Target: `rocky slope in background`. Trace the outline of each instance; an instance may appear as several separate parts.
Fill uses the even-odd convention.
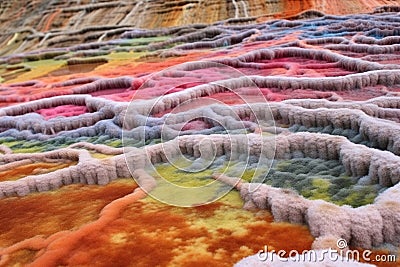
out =
[[[74,35],[79,35],[110,28],[117,29],[126,26],[142,28],[154,28],[176,26],[200,23],[208,24],[229,19],[236,19],[245,23],[277,18],[289,18],[303,11],[312,9],[329,14],[344,14],[364,12],[372,12],[377,6],[398,4],[398,0],[347,0],[345,5],[342,0],[269,0],[263,1],[257,0],[253,1],[235,0],[228,1],[208,0],[187,0],[165,1],[157,0],[135,1],[75,0],[77,1],[55,0],[50,1],[46,0],[2,0],[0,4],[0,22],[3,30],[0,34],[0,56],[14,52],[20,52],[40,47],[47,47],[43,41],[53,34],[68,33]],[[65,46],[87,41],[91,38],[85,35],[85,38],[75,37],[68,38]]]

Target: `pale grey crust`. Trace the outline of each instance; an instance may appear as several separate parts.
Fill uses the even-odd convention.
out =
[[[309,200],[304,198],[291,190],[274,188],[264,184],[252,183],[239,183],[238,188],[245,203],[245,207],[254,207],[270,210],[277,221],[286,221],[294,223],[302,223],[308,225],[313,236],[317,238],[330,237],[344,238],[351,244],[365,248],[370,248],[384,243],[388,243],[398,246],[400,242],[400,185],[398,181],[400,174],[400,158],[392,153],[370,148],[352,143],[343,137],[314,133],[297,133],[272,137],[262,137],[255,134],[230,136],[231,140],[226,141],[226,135],[195,136],[183,136],[171,141],[146,147],[142,149],[132,148],[127,153],[101,160],[92,158],[88,151],[75,148],[82,147],[95,150],[107,154],[117,154],[122,153],[122,149],[114,149],[100,145],[78,144],[74,147],[50,152],[31,154],[3,154],[3,159],[8,162],[14,162],[26,159],[42,160],[51,159],[61,159],[78,160],[78,165],[42,175],[30,176],[14,181],[0,183],[0,191],[3,197],[17,195],[23,196],[31,192],[55,189],[63,185],[74,183],[97,184],[105,184],[112,180],[130,176],[129,169],[134,171],[133,175],[139,175],[139,185],[149,185],[148,188],[152,188],[156,185],[154,179],[144,171],[146,164],[154,164],[167,161],[166,153],[171,154],[183,152],[189,153],[193,156],[200,155],[198,143],[205,138],[213,141],[218,155],[227,153],[234,159],[239,159],[239,155],[247,149],[231,144],[247,139],[251,140],[249,147],[250,155],[260,156],[260,147],[263,147],[264,156],[268,157],[271,149],[276,145],[275,159],[290,158],[293,152],[299,151],[306,157],[316,157],[324,159],[336,159],[340,161],[350,175],[358,176],[363,173],[373,182],[391,187],[379,195],[373,204],[355,208],[347,206],[340,206],[321,200]],[[224,177],[222,181],[236,184],[237,180]]]

